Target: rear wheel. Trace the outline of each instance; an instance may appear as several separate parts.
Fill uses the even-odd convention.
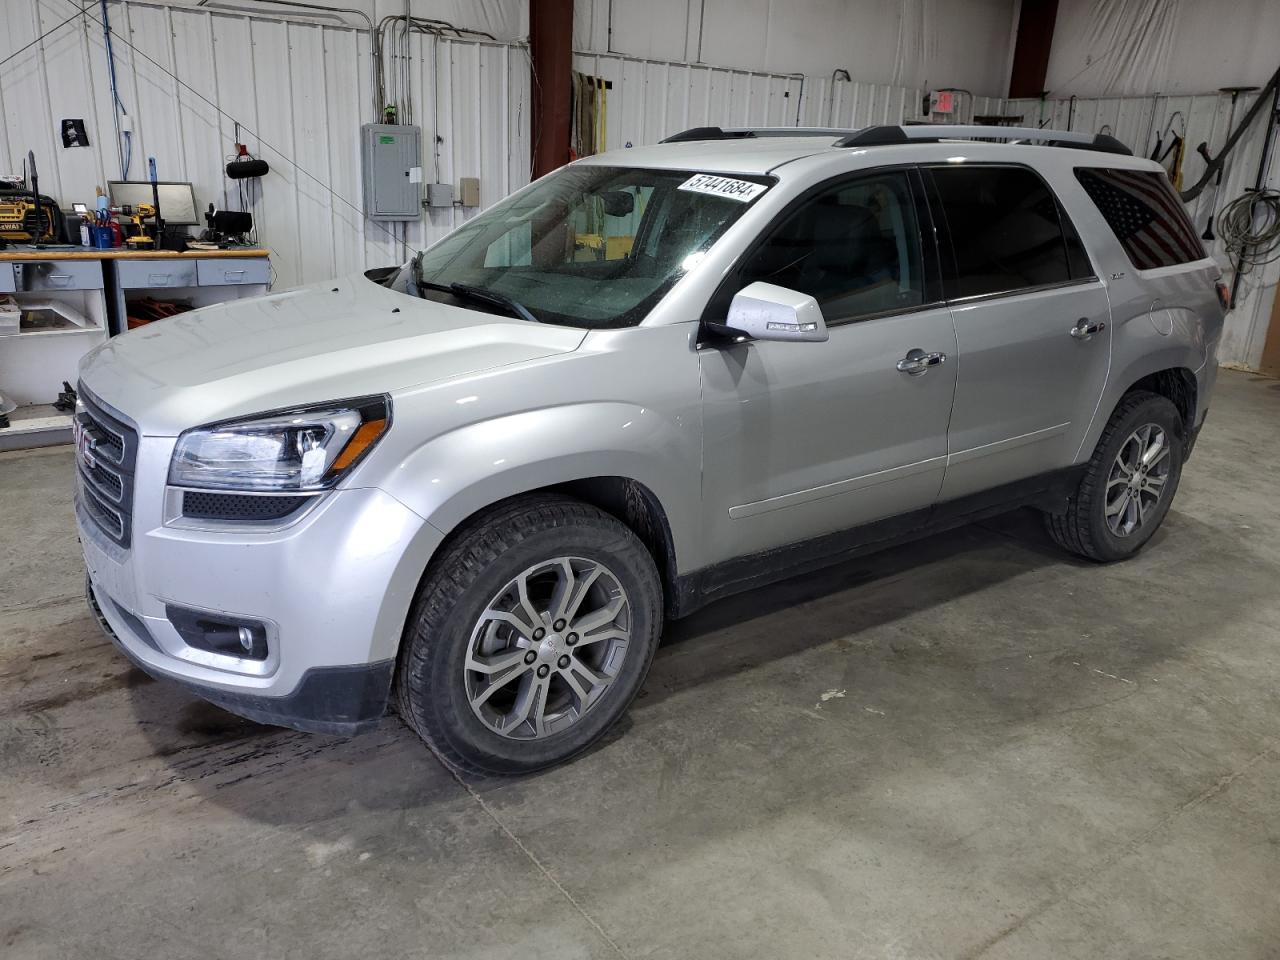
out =
[[[542,495],[510,503],[466,525],[445,548],[422,587],[402,647],[397,679],[397,707],[403,718],[453,767],[479,773],[520,773],[564,761],[592,744],[620,717],[640,688],[657,645],[662,615],[661,586],[651,556],[631,530],[604,512],[564,496]]]
[[[1047,531],[1060,546],[1085,558],[1103,562],[1125,559],[1137,552],[1152,536],[1165,517],[1179,483],[1184,453],[1184,434],[1181,414],[1167,398],[1146,391],[1128,394],[1114,412],[1101,437],[1078,488],[1063,514],[1046,514]]]

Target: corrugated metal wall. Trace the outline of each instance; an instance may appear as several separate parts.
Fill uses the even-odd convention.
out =
[[[892,85],[839,81],[822,78],[748,71],[730,68],[624,56],[579,52],[574,55],[574,70],[611,82],[606,98],[606,149],[651,144],[683,129],[707,125],[734,126],[823,126],[856,127],[921,118],[922,90]],[[961,96],[954,122],[968,122],[974,115],[999,112],[1001,100]]]
[[[1197,181],[1206,167],[1195,146],[1207,141],[1211,154],[1217,154],[1229,132],[1230,96],[1213,93],[1202,95],[1049,100],[1010,100],[1004,112],[1023,115],[1027,125],[1113,134],[1138,154],[1150,156],[1159,135],[1167,142],[1170,122],[1187,143],[1182,182],[1185,189]],[[1235,309],[1229,314],[1219,354],[1221,362],[1258,366],[1280,275],[1280,263],[1271,263],[1243,277]],[[1211,212],[1253,187],[1265,144],[1265,109],[1234,149],[1227,166],[1216,206],[1213,185],[1187,206],[1198,232],[1204,230]],[[1234,267],[1220,239],[1208,245],[1230,283]],[[1280,151],[1273,151],[1268,180],[1273,189],[1280,184]],[[1236,104],[1235,121],[1237,125],[1253,102],[1253,96],[1242,95]]]
[[[802,77],[754,72],[667,61],[603,54],[575,53],[574,69],[612,84],[605,97],[605,146],[609,150],[655,143],[678,130],[707,125],[795,126],[802,87]]]
[[[156,64],[117,40],[114,44],[119,94],[131,118],[134,145],[130,179],[146,179],[146,156],[156,156],[161,179],[193,181],[198,204],[239,207],[239,189],[221,173],[240,121],[242,142],[272,165],[253,204],[261,242],[272,248],[277,286],[324,279],[337,273],[405,259],[401,224],[378,225],[362,218],[359,125],[373,120],[369,36],[366,30],[302,21],[280,14],[242,14],[135,0],[109,3],[112,27]],[[67,206],[75,199],[92,203],[95,186],[119,178],[102,26],[85,16],[0,66],[0,160],[5,172],[21,173],[27,149],[35,150],[42,188]],[[407,71],[423,136],[425,178],[436,178],[435,135],[439,135],[438,177],[450,184],[467,175],[480,177],[482,207],[529,181],[528,116],[531,84],[525,48],[506,44],[434,39],[416,34],[412,39]],[[76,12],[71,0],[0,3],[0,58],[6,57]],[[436,240],[475,210],[434,210],[408,228],[407,244],[414,249]],[[92,147],[64,150],[57,135],[61,118],[84,117]]]

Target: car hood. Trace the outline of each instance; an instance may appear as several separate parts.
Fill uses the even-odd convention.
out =
[[[172,436],[199,424],[286,407],[382,393],[572,351],[582,343],[586,331],[521,321],[406,296],[357,275],[252,299],[227,302],[156,322],[116,337],[86,355],[80,365],[80,381],[100,399],[135,421],[145,435]]]

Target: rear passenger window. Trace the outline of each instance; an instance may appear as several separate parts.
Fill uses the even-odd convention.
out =
[[[932,174],[951,237],[957,273],[952,299],[1012,291],[1075,280],[1090,273],[1074,230],[1067,230],[1077,249],[1071,250],[1068,236],[1063,231],[1057,200],[1042,180],[1025,167],[955,166],[933,168]],[[1073,276],[1072,260],[1077,268]]]
[[[759,280],[813,295],[829,323],[918,306],[924,303],[924,283],[918,226],[911,192],[905,173],[888,172],[851,179],[816,194],[787,215],[742,267],[738,288]]]
[[[1138,269],[1151,269],[1195,261],[1205,257],[1204,249],[1180,201],[1169,186],[1167,176],[1158,172],[1118,169],[1076,168],[1076,176],[1120,242],[1133,266]]]

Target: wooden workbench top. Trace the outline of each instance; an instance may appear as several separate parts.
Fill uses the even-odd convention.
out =
[[[73,250],[42,250],[29,248],[0,250],[0,262],[43,260],[140,260],[230,258],[250,258],[269,257],[271,251],[260,248],[250,248],[176,251],[160,250],[133,250],[122,248],[102,249],[81,247]]]

